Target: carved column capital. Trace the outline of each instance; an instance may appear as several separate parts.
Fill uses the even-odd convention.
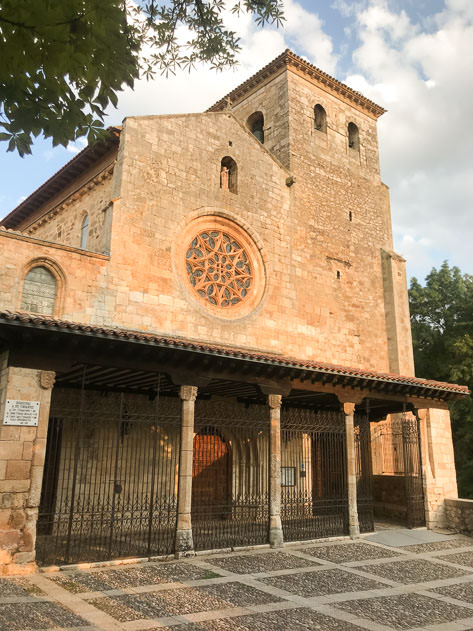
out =
[[[179,395],[182,400],[192,401],[196,401],[195,400],[197,396],[197,390],[198,390],[197,386],[185,385],[181,385],[180,388]]]
[[[346,416],[350,416],[354,414],[355,405],[357,404],[350,402],[343,402],[343,411]]]
[[[40,371],[39,378],[39,383],[41,388],[46,390],[50,389],[54,386],[56,373],[53,371]]]
[[[270,394],[269,396],[268,394],[268,404],[271,409],[278,409],[281,407],[281,403],[282,397],[281,395]]]

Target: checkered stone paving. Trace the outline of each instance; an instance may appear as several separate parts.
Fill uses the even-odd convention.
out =
[[[392,549],[387,545],[365,540],[291,545],[279,550],[260,549],[249,552],[206,554],[177,561],[154,561],[43,573],[17,578],[0,578],[0,629],[15,631],[158,631],[310,631],[393,631],[397,630],[428,631],[473,631],[473,570],[469,551],[457,549],[458,536],[445,541],[417,544],[409,550]],[[471,540],[463,538],[461,547],[466,548]],[[449,565],[450,560],[463,566]]]
[[[166,629],[160,628],[159,631],[313,631],[360,631],[360,627],[348,622],[339,620],[307,608],[288,609],[275,612],[255,614],[188,624],[170,627]],[[158,631],[157,627],[147,631]]]
[[[473,604],[473,581],[468,583],[464,583],[453,585],[445,586],[429,590],[436,593],[453,598]],[[473,616],[473,610],[472,613]]]
[[[277,570],[302,568],[320,565],[315,561],[306,560],[284,552],[263,552],[234,556],[218,557],[209,559],[208,562],[212,565],[237,574],[245,574],[267,572]]]
[[[471,551],[462,552],[454,554],[443,555],[439,558],[446,561],[464,566],[466,567],[473,568],[473,550]]]
[[[121,622],[141,619],[163,617],[171,615],[183,615],[205,611],[209,611],[261,604],[272,603],[282,600],[278,597],[270,595],[252,587],[235,582],[218,585],[173,589],[137,595],[126,595],[95,599],[90,602],[96,607],[102,610]]]
[[[384,588],[387,585],[367,578],[337,569],[324,570],[264,578],[259,580],[264,583],[304,597],[311,597],[339,593],[354,592]]]
[[[404,584],[415,583],[422,583],[437,580],[464,576],[468,574],[468,570],[463,570],[432,562],[425,559],[414,559],[412,560],[399,561],[365,566],[357,566],[357,569],[388,579],[395,582]]]
[[[30,582],[26,579],[0,579],[0,598],[15,596],[23,597],[35,595],[42,595],[42,590]]]
[[[401,630],[454,621],[470,617],[473,611],[460,606],[453,605],[445,602],[414,593],[357,600],[335,603],[335,607],[354,614],[362,618],[367,618],[391,629],[397,629]]]
[[[301,551],[317,558],[339,564],[356,561],[372,560],[400,556],[398,552],[362,542],[355,543],[335,544],[330,545],[304,548]]]
[[[418,553],[420,554],[430,552],[434,552],[448,550],[462,547],[473,546],[473,541],[465,537],[460,538],[455,538],[445,541],[441,541],[411,545],[402,547],[402,550],[413,553]]]
[[[86,571],[62,572],[56,575],[52,575],[48,578],[73,593],[97,591],[104,591],[116,589],[130,588],[165,583],[215,578],[221,575],[217,573],[185,562],[164,562],[166,563],[146,564],[118,569],[112,569],[96,571]]]

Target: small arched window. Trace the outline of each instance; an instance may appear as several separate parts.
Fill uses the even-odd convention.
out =
[[[23,287],[21,305],[21,310],[53,316],[57,291],[57,282],[55,277],[50,270],[43,266],[35,266],[26,275],[24,280]]]
[[[235,161],[229,156],[225,156],[221,161],[220,172],[220,189],[227,190],[233,193],[237,193],[237,165]]]
[[[264,145],[264,117],[262,111],[257,111],[250,116],[247,120],[247,125],[252,134]]]
[[[83,219],[81,227],[81,229],[80,248],[85,249],[87,248],[87,244],[89,225],[89,218],[88,214],[86,214]]]
[[[359,131],[357,125],[352,122],[348,123],[348,140],[349,148],[359,151],[360,146],[359,135]]]
[[[326,133],[327,129],[327,125],[326,112],[324,108],[318,103],[314,108],[314,128],[321,132]]]

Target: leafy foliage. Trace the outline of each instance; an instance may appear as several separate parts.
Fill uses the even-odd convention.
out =
[[[416,373],[422,377],[466,384],[473,392],[473,276],[467,274],[463,275],[457,267],[450,268],[446,261],[439,269],[433,268],[426,278],[425,286],[421,286],[415,277],[411,282],[409,295]],[[473,498],[473,400],[470,398],[453,403],[451,407],[452,423],[460,496]]]
[[[117,92],[127,86],[133,87],[134,81],[141,76],[152,78],[157,70],[164,73],[175,72],[177,68],[192,68],[201,60],[217,70],[235,64],[239,47],[237,34],[225,27],[226,0],[153,0],[135,3],[129,0],[0,0],[0,140],[8,141],[8,151],[17,150],[21,156],[31,153],[32,139],[42,133],[46,138],[51,137],[54,146],[67,143],[87,134],[89,142],[101,136],[105,111],[109,105],[117,106]],[[261,26],[268,22],[279,25],[283,22],[282,0],[246,0],[235,2],[230,9],[233,13],[247,12],[252,14],[257,24]]]

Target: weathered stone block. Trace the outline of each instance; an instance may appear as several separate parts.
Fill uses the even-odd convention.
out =
[[[0,533],[0,549],[6,549],[10,550],[19,546],[21,541],[21,533],[17,530],[2,530]]]
[[[0,441],[0,460],[21,460],[22,456],[23,448],[23,443],[9,440],[10,441]]]
[[[28,491],[30,484],[30,479],[21,480],[17,480],[13,479],[11,480],[0,480],[0,493],[20,493]]]
[[[31,465],[29,461],[21,460],[9,460],[7,464],[6,472],[5,477],[6,480],[24,480],[29,478],[30,474],[30,469]]]

